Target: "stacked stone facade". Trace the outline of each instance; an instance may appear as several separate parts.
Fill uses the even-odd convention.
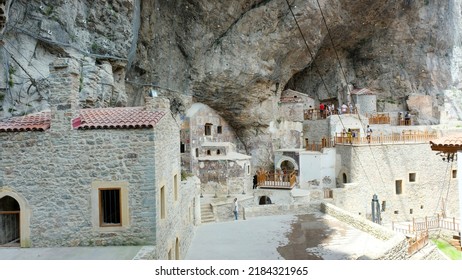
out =
[[[179,128],[168,111],[153,128],[127,129],[94,129],[82,130],[72,129],[71,121],[78,113],[78,100],[79,62],[69,59],[60,59],[51,65],[51,128],[44,131],[12,132],[0,132],[1,153],[0,160],[0,198],[10,196],[18,200],[25,219],[21,221],[21,246],[30,247],[133,245],[155,245],[154,258],[181,258],[182,252],[176,246],[186,250],[192,237],[194,218],[194,199],[198,198],[198,189],[195,182],[181,183],[179,147]],[[102,227],[99,222],[99,205],[98,190],[104,188],[121,188],[121,226]],[[166,212],[162,217],[159,209],[163,204]],[[163,198],[159,192],[164,187]]]
[[[337,206],[361,216],[370,217],[372,195],[377,194],[382,207],[381,216],[383,223],[390,223],[394,221],[409,221],[415,218],[419,218],[441,214],[452,217],[458,217],[458,194],[456,174],[457,167],[456,163],[444,161],[432,151],[428,143],[409,143],[407,144],[381,145],[345,146],[340,145],[336,147],[337,154],[341,159],[341,167],[337,171],[337,181],[341,182],[340,187],[333,190],[333,203]]]

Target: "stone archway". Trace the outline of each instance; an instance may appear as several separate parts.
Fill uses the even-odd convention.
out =
[[[259,205],[273,204],[272,203],[270,197],[266,196],[261,196],[259,200]]]
[[[30,238],[30,208],[27,203],[25,199],[13,192],[8,190],[0,190],[0,212],[7,213],[13,213],[7,215],[14,215],[16,211],[20,215],[17,219],[19,223],[18,227],[18,233],[19,243],[20,247],[30,247],[31,243]],[[8,227],[11,227],[14,218],[9,217]]]
[[[277,169],[282,169],[285,165],[289,165],[289,164],[293,166],[293,170],[298,171],[299,169],[299,167],[297,163],[293,158],[286,156],[282,156],[279,160],[275,166],[277,171]]]

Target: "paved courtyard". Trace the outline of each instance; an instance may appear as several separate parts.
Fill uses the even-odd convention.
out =
[[[227,222],[204,224],[197,228],[193,241],[185,257],[186,260],[277,260],[281,259],[304,260],[331,260],[354,259],[366,253],[379,249],[383,242],[366,233],[362,232],[331,217],[320,213],[312,214],[259,217],[243,220]],[[0,260],[131,260],[142,250],[142,246],[122,246],[118,247],[83,247],[61,248],[0,248]]]
[[[194,239],[186,256],[190,260],[275,260],[282,259],[303,260],[318,260],[322,259],[329,260],[355,259],[369,252],[375,251],[384,246],[384,242],[366,233],[356,229],[322,213],[300,215],[288,215],[252,218],[247,220],[208,224],[201,225],[197,230]]]

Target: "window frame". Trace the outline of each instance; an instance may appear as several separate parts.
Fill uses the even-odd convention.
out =
[[[122,226],[123,222],[121,221],[123,220],[122,213],[122,195],[121,188],[114,187],[116,188],[99,188],[98,191],[99,214],[99,226],[102,227],[118,227]],[[104,192],[105,191],[118,191],[118,209],[119,223],[105,223],[104,220],[105,212],[104,214],[105,209],[103,209],[103,201],[102,192]]]
[[[123,231],[129,228],[131,223],[129,215],[130,211],[129,206],[129,183],[126,181],[93,181],[91,184],[91,214],[92,224],[93,230],[101,232],[106,232]],[[120,189],[119,197],[120,201],[120,225],[111,224],[107,224],[101,225],[101,219],[100,190],[104,190],[107,189]]]
[[[213,124],[211,123],[206,123],[204,126],[204,135],[207,136],[212,136],[212,128]]]

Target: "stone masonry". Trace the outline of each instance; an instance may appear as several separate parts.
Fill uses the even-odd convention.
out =
[[[154,258],[181,258],[182,254],[179,245],[185,251],[189,245],[195,217],[194,207],[198,191],[194,182],[180,184],[180,160],[178,151],[179,129],[168,111],[153,128],[125,129],[72,129],[71,122],[78,114],[78,93],[80,65],[76,60],[64,58],[50,64],[51,102],[51,128],[44,131],[0,132],[1,153],[0,158],[0,198],[8,195],[19,200],[22,212],[27,212],[26,220],[21,220],[21,247],[133,245],[156,245]],[[121,187],[122,226],[117,227],[103,227],[98,224],[98,206],[97,189]],[[166,212],[162,218],[159,209],[163,204]],[[164,198],[159,192],[164,187]],[[166,110],[154,106],[154,110]]]
[[[441,160],[431,149],[428,143],[408,143],[406,144],[384,145],[345,146],[341,145],[336,147],[337,155],[341,157],[341,167],[338,171],[337,180],[342,183],[345,177],[347,182],[342,184],[340,188],[333,189],[333,204],[350,212],[363,216],[368,216],[371,212],[371,201],[373,194],[377,194],[382,208],[381,217],[384,223],[389,223],[393,221],[406,221],[427,216],[434,216],[438,213],[453,217],[458,217],[458,200],[457,179],[453,177],[457,168],[456,164]]]

